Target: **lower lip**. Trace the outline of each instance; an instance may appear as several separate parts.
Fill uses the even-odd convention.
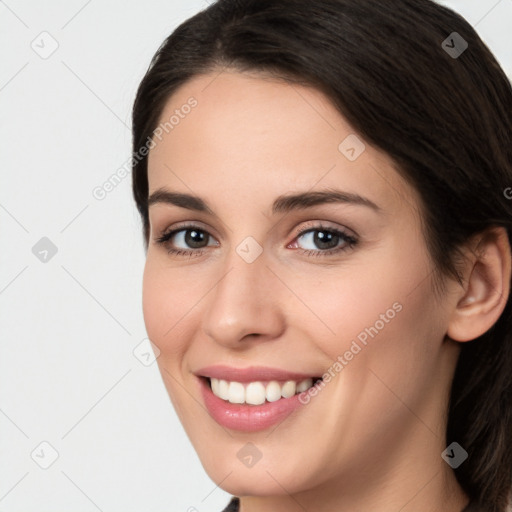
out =
[[[266,402],[260,405],[233,404],[220,398],[213,394],[213,393],[206,378],[199,378],[203,398],[207,409],[212,418],[221,425],[227,428],[237,430],[250,432],[264,430],[281,422],[293,412],[303,405],[299,400],[299,393],[289,398],[282,398],[274,402]]]

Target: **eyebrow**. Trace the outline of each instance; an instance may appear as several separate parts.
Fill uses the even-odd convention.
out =
[[[378,213],[382,212],[382,209],[375,203],[369,199],[354,193],[331,189],[326,190],[312,191],[278,196],[275,200],[272,206],[272,214],[289,212],[293,210],[303,210],[318,205],[328,203],[338,203],[349,204],[368,207]],[[215,216],[215,214],[205,201],[200,197],[184,193],[172,192],[164,188],[159,188],[148,197],[148,207],[154,204],[160,203],[169,204],[195,211],[202,212]]]

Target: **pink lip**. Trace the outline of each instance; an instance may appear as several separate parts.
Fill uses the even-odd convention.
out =
[[[269,380],[284,381],[291,380],[300,381],[309,378],[315,378],[322,375],[316,375],[292,372],[275,368],[255,366],[244,368],[236,368],[223,365],[212,365],[201,369],[194,373],[198,376],[207,377],[239,382],[241,383],[255,381],[271,381]]]
[[[263,430],[281,422],[302,405],[303,405],[299,400],[299,393],[289,398],[282,398],[275,402],[266,402],[260,405],[233,404],[214,395],[210,387],[206,378],[199,377],[201,392],[205,405],[211,417],[218,423],[227,428],[242,431],[251,432]]]

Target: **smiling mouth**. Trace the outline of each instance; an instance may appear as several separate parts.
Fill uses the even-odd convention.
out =
[[[268,381],[259,381],[245,382],[229,381],[216,378],[204,377],[213,394],[224,401],[235,404],[261,405],[265,403],[274,402],[291,397],[306,391],[322,380],[322,377],[308,378],[298,381],[293,380],[283,381],[272,380]]]

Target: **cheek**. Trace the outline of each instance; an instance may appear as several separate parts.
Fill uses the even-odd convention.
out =
[[[392,325],[399,323],[405,309],[403,287],[384,265],[381,269],[374,261],[347,270],[341,273],[323,276],[320,282],[309,282],[305,279],[295,285],[300,291],[299,296],[308,297],[304,301],[314,315],[301,308],[297,322],[311,332],[311,339],[316,339],[322,346],[323,351],[333,360],[351,348],[352,342],[356,342],[362,347],[369,346],[372,339],[384,338]]]
[[[197,300],[179,277],[180,273],[165,267],[158,260],[148,257],[144,268],[142,297],[144,322],[149,339],[159,348],[160,352],[157,362],[162,378],[175,411],[183,424],[187,423],[187,412],[183,408],[183,404],[187,403],[187,394],[183,395],[183,385],[177,382],[181,379],[183,362],[191,338],[194,319],[194,310],[193,305]]]
[[[157,345],[161,352],[161,356],[159,359],[176,361],[176,355],[181,354],[185,351],[188,337],[185,332],[193,316],[194,302],[194,293],[184,283],[179,281],[179,272],[172,271],[164,268],[149,257],[144,268],[142,293],[143,313],[146,330],[151,341]]]
[[[356,367],[367,366],[383,371],[393,380],[398,377],[396,371],[397,365],[402,367],[402,375],[406,380],[416,372],[419,366],[428,368],[429,358],[433,362],[437,339],[441,334],[441,324],[431,290],[430,279],[426,279],[431,270],[422,245],[404,252],[400,239],[390,245],[389,250],[381,251],[378,258],[370,257],[343,272],[342,278],[336,275],[328,276],[318,286],[308,285],[308,301],[323,322],[315,321],[316,328],[325,331],[326,335],[317,337],[323,351],[334,361],[340,356],[347,355],[348,366]]]

